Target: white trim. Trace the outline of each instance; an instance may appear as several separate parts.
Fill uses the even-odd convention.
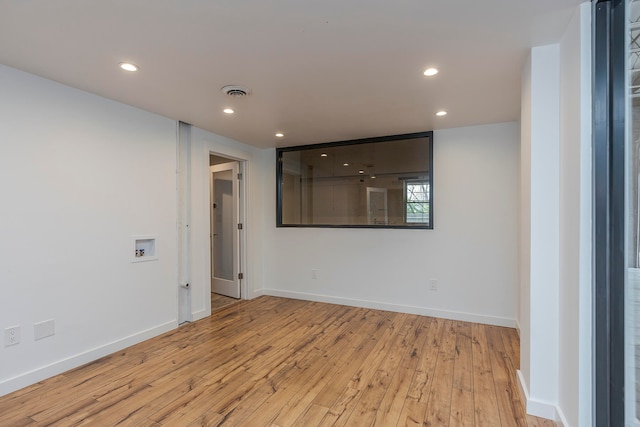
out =
[[[112,342],[83,352],[18,375],[0,382],[0,397],[25,387],[93,361],[123,349],[160,335],[177,327],[177,320],[175,319],[170,321]]]
[[[214,224],[215,222],[212,207],[214,203],[215,194],[214,189],[214,174],[220,172],[230,172],[232,187],[232,213],[231,224],[229,224],[232,228],[232,264],[231,279],[226,279],[215,277],[214,268],[211,268],[210,277],[210,286],[211,292],[214,292],[214,284],[216,293],[239,299],[242,295],[242,280],[238,277],[243,267],[241,263],[243,246],[242,241],[243,234],[236,224],[244,223],[241,210],[242,204],[242,198],[240,192],[242,183],[239,177],[242,162],[229,159],[229,162],[209,166],[209,202],[208,202],[210,221],[210,236],[215,236]],[[211,267],[214,263],[213,242],[211,240],[209,252]]]
[[[444,310],[433,309],[422,307],[410,306],[363,300],[354,299],[307,293],[277,290],[275,289],[262,289],[264,295],[276,296],[295,299],[336,304],[405,313],[412,314],[435,317],[446,319],[464,321],[499,326],[515,328],[516,324],[516,320],[506,318]]]
[[[531,399],[523,376],[521,370],[517,370],[517,378],[521,397],[525,404],[526,412],[527,414],[555,421],[559,427],[568,426],[568,425],[564,416],[554,404]]]
[[[193,312],[192,314],[193,320],[194,322],[201,319],[208,317],[211,315],[211,309],[207,310],[206,308],[204,309],[196,311],[198,312]]]
[[[247,299],[252,299],[256,298],[260,296],[266,295],[266,292],[265,294],[264,289],[257,289],[259,290],[254,290],[251,294]]]
[[[571,427],[564,414],[560,408],[556,407],[558,418],[555,422],[558,427]]]
[[[240,280],[240,299],[248,299],[249,291],[253,285],[250,281],[249,267],[249,242],[248,231],[250,223],[248,214],[250,210],[249,201],[249,188],[248,181],[250,176],[249,167],[251,161],[250,154],[224,149],[214,141],[203,139],[204,159],[206,172],[205,198],[207,202],[203,204],[206,213],[205,218],[209,218],[206,227],[207,235],[211,236],[211,211],[210,200],[211,196],[210,169],[210,156],[213,155],[225,158],[232,162],[238,162],[238,171],[242,174],[242,178],[238,184],[238,199],[239,203],[238,222],[243,223],[244,227],[239,237],[240,245],[239,262],[240,268],[244,274],[244,279]],[[205,298],[205,306],[208,313],[205,317],[211,314],[210,296],[211,292],[211,247],[210,238],[205,239],[201,249],[209,253],[205,263],[207,279],[204,286]],[[194,320],[197,314],[194,313]]]

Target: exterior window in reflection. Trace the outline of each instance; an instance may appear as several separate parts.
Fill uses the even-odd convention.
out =
[[[407,181],[405,187],[406,204],[405,205],[405,217],[407,223],[429,224],[429,211],[430,197],[429,184],[425,179],[420,181]]]

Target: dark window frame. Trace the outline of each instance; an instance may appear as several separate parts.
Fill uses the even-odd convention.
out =
[[[606,427],[625,426],[625,395],[624,391],[625,373],[624,343],[625,249],[625,200],[626,190],[625,179],[626,161],[625,148],[626,82],[625,61],[627,38],[625,31],[625,15],[626,3],[620,0],[595,1],[594,12],[594,59],[593,113],[594,235],[593,247],[594,261],[594,286],[593,297],[594,319],[594,425]]]
[[[434,177],[433,168],[434,160],[433,148],[434,144],[433,137],[433,131],[420,132],[403,134],[324,143],[277,148],[276,151],[276,227],[281,228],[341,228],[388,229],[412,229],[431,230],[434,228],[433,217],[433,211],[434,198],[433,185]],[[283,166],[282,155],[287,152],[364,144],[368,144],[398,140],[416,139],[419,138],[428,138],[429,150],[429,157],[428,161],[429,169],[430,197],[429,224],[382,225],[362,224],[337,225],[331,224],[286,224],[282,222],[282,216],[283,212],[282,203]]]

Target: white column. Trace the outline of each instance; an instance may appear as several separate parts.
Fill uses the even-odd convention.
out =
[[[530,59],[523,74],[521,156],[521,285],[520,308],[521,346],[521,367],[519,377],[527,402],[527,411],[531,414],[553,419],[557,418],[559,359],[559,332],[558,327],[559,305],[559,218],[560,77],[559,44],[532,48]]]

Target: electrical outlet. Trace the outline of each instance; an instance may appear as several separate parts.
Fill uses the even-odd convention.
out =
[[[312,269],[311,272],[311,277],[313,280],[317,280],[318,276],[318,270],[316,269]]]
[[[439,290],[438,289],[438,280],[436,279],[430,279],[429,282],[430,290],[435,291]]]
[[[6,328],[5,330],[4,339],[4,343],[5,347],[15,345],[19,343],[20,341],[20,326],[13,326],[15,327]]]

